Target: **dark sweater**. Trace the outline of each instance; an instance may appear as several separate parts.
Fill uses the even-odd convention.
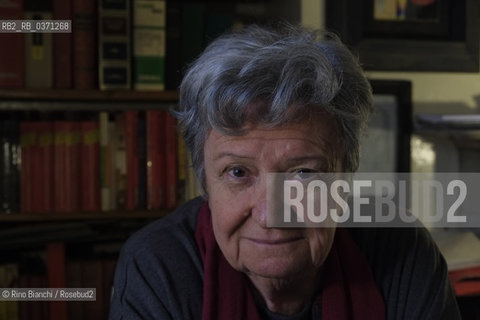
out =
[[[133,235],[123,247],[116,269],[110,316],[110,320],[131,319],[201,319],[203,282],[203,267],[194,236],[197,213],[203,203],[202,199],[196,198],[166,217],[150,224]],[[446,263],[425,228],[358,228],[349,230],[355,241],[365,256],[373,272],[376,281],[385,301],[388,320],[398,319],[413,320],[455,320],[460,318],[453,292],[449,284]],[[318,310],[313,311],[318,314]]]

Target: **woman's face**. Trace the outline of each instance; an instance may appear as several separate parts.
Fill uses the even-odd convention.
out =
[[[335,230],[331,228],[266,228],[266,182],[268,173],[277,172],[331,172],[335,151],[335,132],[332,122],[327,119],[321,124],[312,125],[306,124],[297,124],[270,129],[252,128],[243,136],[228,136],[212,129],[205,143],[204,154],[207,190],[215,237],[226,259],[237,270],[252,275],[270,278],[287,278],[308,270],[313,271],[320,268],[328,254],[332,244]],[[339,165],[334,165],[335,170],[339,170]]]

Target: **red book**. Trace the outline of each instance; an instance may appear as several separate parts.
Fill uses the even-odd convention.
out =
[[[34,164],[33,161],[36,139],[35,126],[33,122],[20,122],[20,136],[21,156],[20,179],[20,210],[24,213],[32,213],[34,210],[33,187],[32,181],[34,180],[33,168]]]
[[[165,159],[164,155],[165,145],[165,134],[164,125],[165,111],[161,110],[148,110],[146,113],[146,121],[147,157],[147,209],[152,210],[164,207],[164,194],[165,176],[164,171]]]
[[[66,288],[82,288],[83,286],[82,279],[82,275],[81,262],[76,260],[72,261],[68,261],[66,265]],[[84,302],[85,301],[70,301],[67,303],[68,307],[68,320],[84,320],[83,313],[83,307],[84,303],[89,303],[88,301]]]
[[[62,243],[51,243],[46,245],[47,265],[48,288],[66,288],[66,272],[65,249],[65,245]],[[67,305],[67,301],[50,301],[49,305],[50,307],[50,320],[68,320]]]
[[[0,36],[0,60],[0,88],[24,88],[24,38],[22,34],[16,33],[2,33]],[[19,20],[23,19],[23,0],[11,0],[9,1],[0,1],[0,20]]]
[[[449,271],[449,277],[453,287],[457,296],[471,296],[480,294],[480,265],[475,266]]]
[[[93,89],[97,88],[97,50],[96,27],[97,23],[96,14],[96,0],[73,0],[73,72],[74,88],[81,89]]]
[[[130,110],[125,112],[126,154],[127,180],[126,208],[128,210],[135,210],[138,206],[139,179],[138,138],[138,112],[136,111]]]
[[[37,139],[37,144],[38,160],[36,168],[39,171],[34,174],[37,178],[35,182],[34,191],[38,196],[38,200],[39,212],[50,213],[54,210],[53,202],[54,188],[54,166],[53,157],[54,153],[53,140],[53,123],[51,122],[45,121],[36,123]]]
[[[68,122],[64,121],[55,121],[54,124],[54,211],[58,213],[68,211],[66,190],[67,192],[66,179],[66,136],[68,129]]]
[[[72,55],[73,48],[72,43],[72,33],[53,33],[53,82],[54,88],[72,88],[73,71],[72,73],[73,66]],[[70,0],[53,0],[53,19],[58,20],[72,20],[72,4]]]
[[[165,205],[168,209],[174,208],[177,204],[178,195],[177,190],[178,181],[177,166],[178,163],[177,158],[177,139],[176,120],[170,113],[166,113],[165,122],[165,150],[166,166]]]
[[[81,211],[92,212],[100,211],[100,165],[99,161],[100,157],[99,152],[99,123],[95,121],[85,121],[81,123],[82,138],[80,155],[81,157],[81,207]]]
[[[102,319],[104,311],[103,276],[103,272],[102,261],[97,259],[89,261],[87,260],[82,262],[82,282],[83,280],[82,288],[96,288],[96,301],[90,301],[84,304],[84,308],[83,311],[84,315],[84,319]]]
[[[67,131],[65,137],[66,150],[65,153],[65,179],[67,212],[76,212],[80,211],[80,182],[81,184],[80,175],[80,145],[81,139],[80,124],[79,122],[69,121],[67,124]]]

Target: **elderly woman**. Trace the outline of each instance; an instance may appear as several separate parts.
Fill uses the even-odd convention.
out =
[[[447,275],[446,264],[424,229],[400,229],[271,228],[266,225],[267,174],[274,172],[298,173],[355,171],[358,166],[360,132],[372,110],[372,99],[370,86],[356,59],[335,37],[289,26],[276,31],[252,26],[240,31],[222,36],[209,45],[188,71],[181,85],[179,117],[185,140],[192,153],[193,165],[205,196],[192,200],[171,214],[136,233],[125,245],[117,266],[110,319],[386,319],[460,319]]]

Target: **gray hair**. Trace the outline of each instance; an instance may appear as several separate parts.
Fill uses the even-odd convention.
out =
[[[180,86],[180,109],[177,113],[185,142],[191,152],[192,164],[201,185],[205,190],[204,151],[204,144],[212,128],[228,135],[242,135],[247,123],[272,127],[290,123],[304,119],[319,119],[315,115],[328,113],[337,123],[339,147],[343,153],[343,169],[352,173],[358,169],[360,133],[373,110],[371,87],[358,61],[336,36],[327,32],[309,31],[302,27],[289,25],[275,30],[253,25],[241,30],[223,35],[213,41],[189,68]],[[261,109],[252,111],[251,106],[260,101],[262,105]]]

